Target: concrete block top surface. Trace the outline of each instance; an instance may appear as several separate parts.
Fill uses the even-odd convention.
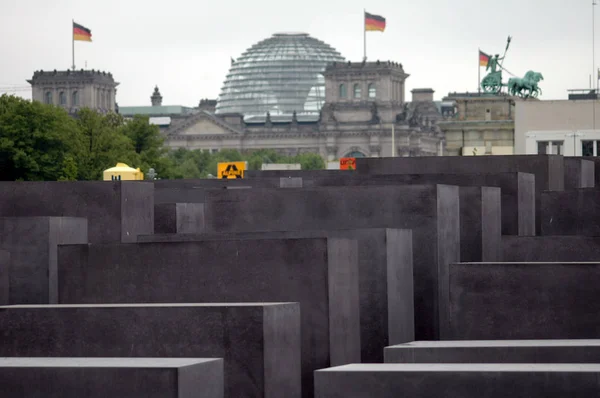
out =
[[[178,368],[206,363],[223,361],[219,358],[117,358],[104,358],[66,357],[55,358],[41,357],[6,357],[0,359],[0,368],[5,367],[25,367],[38,368],[42,367],[55,368],[60,367],[69,368],[73,367],[82,368]]]
[[[287,302],[276,303],[271,302],[267,303],[161,303],[139,304],[65,304],[43,305],[22,305],[0,306],[0,309],[36,308],[42,309],[57,308],[137,308],[160,307],[164,308],[175,307],[258,307],[273,306],[291,304],[295,304],[297,303]]]
[[[595,373],[600,372],[600,364],[483,364],[479,363],[475,364],[414,364],[352,364],[318,370],[317,372],[393,372],[420,373],[457,372],[478,372],[482,373],[497,372],[523,372],[527,373],[540,372],[555,372],[559,373],[580,372],[590,372]]]
[[[533,340],[492,340],[436,341],[417,341],[386,347],[386,349],[399,349],[408,348],[412,349],[425,348],[457,348],[500,347],[565,347],[596,346],[600,346],[600,339],[575,339],[569,340],[565,339],[561,340],[547,339]]]

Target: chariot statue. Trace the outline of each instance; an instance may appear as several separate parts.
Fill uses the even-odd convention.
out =
[[[507,40],[507,43],[504,54],[501,58],[498,54],[489,57],[486,69],[489,73],[481,80],[481,87],[485,93],[492,94],[499,94],[503,87],[507,87],[508,95],[517,96],[523,98],[527,98],[531,97],[535,98],[543,92],[537,83],[543,80],[543,76],[540,72],[536,72],[531,70],[527,72],[523,78],[516,77],[502,66],[511,41],[510,35]],[[502,81],[502,72],[505,71],[512,76],[505,85]]]

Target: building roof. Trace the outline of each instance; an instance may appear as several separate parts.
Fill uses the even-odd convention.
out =
[[[182,115],[195,113],[193,108],[186,107],[179,105],[172,105],[170,106],[139,106],[123,107],[119,107],[119,113],[124,116],[132,116],[136,115],[155,116]]]

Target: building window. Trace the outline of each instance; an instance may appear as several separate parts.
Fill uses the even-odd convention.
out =
[[[354,89],[353,87],[354,94],[354,98],[361,98],[361,89],[359,84],[354,84]]]
[[[339,89],[339,97],[342,98],[347,98],[347,89],[345,84],[340,84]]]
[[[370,83],[368,86],[368,94],[369,98],[375,98],[376,96],[376,88],[374,83]]]
[[[66,104],[66,94],[64,92],[60,92],[59,95],[59,102],[61,106],[67,105]]]
[[[538,154],[546,154],[563,155],[564,153],[563,146],[565,141],[537,141],[538,149]]]
[[[78,91],[74,91],[72,94],[72,106],[79,106],[79,98]]]
[[[103,109],[104,103],[104,92],[100,91],[99,108]]]
[[[581,141],[582,149],[582,156],[597,156],[598,152],[597,151],[597,142],[599,141],[593,141],[588,140],[584,141]]]
[[[53,102],[52,96],[52,92],[48,91],[45,94],[45,103],[48,104],[52,104]]]

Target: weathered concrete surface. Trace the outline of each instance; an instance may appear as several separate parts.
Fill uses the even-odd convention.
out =
[[[110,181],[74,181],[72,182],[0,182],[0,217],[70,217],[87,218],[89,227],[88,235],[90,243],[104,243],[133,242],[137,241],[137,235],[146,235],[152,233],[154,226],[154,195],[153,184],[149,182],[133,181],[114,182]]]
[[[86,398],[128,397],[133,398],[151,397],[180,398],[204,397],[209,398],[224,398],[223,373],[223,359],[176,358],[0,358],[0,391],[4,397]]]
[[[415,297],[415,334],[417,339],[435,339],[439,334],[439,297],[447,296],[447,265],[460,260],[459,188],[455,186],[439,185],[412,185],[408,186],[371,186],[286,189],[222,190],[208,192],[205,205],[206,232],[234,232],[328,230],[374,228],[413,229]]]
[[[590,262],[600,262],[600,237],[572,236],[548,236],[526,237],[502,236],[503,248],[503,261],[508,262],[569,262],[573,261]]]
[[[184,303],[229,302],[300,302],[301,309],[303,386],[307,395],[313,390],[312,371],[327,366],[361,361],[358,255],[357,241],[343,238],[312,238],[305,239],[220,240],[216,241],[167,243],[152,243],[62,246],[59,253],[60,303],[67,304],[90,303]]]
[[[141,304],[14,306],[0,307],[0,329],[4,335],[0,342],[0,356],[15,357],[61,357],[204,358],[224,358],[225,396],[229,398],[246,397],[300,397],[300,306],[296,303],[229,303],[225,304]]]
[[[204,203],[170,203],[168,204],[155,204],[154,215],[154,234],[173,234],[200,233],[204,231]]]
[[[596,299],[600,282],[600,263],[539,263],[473,263],[451,264],[450,269],[449,301],[445,304],[448,311],[446,318],[450,320],[442,329],[442,340],[494,340],[517,339],[594,339],[599,337],[600,323],[600,301]]]
[[[288,239],[324,238],[341,238],[356,239],[358,246],[361,360],[366,363],[383,363],[383,353],[381,348],[393,342],[402,343],[414,340],[414,305],[412,232],[408,230],[374,228],[367,229],[328,231],[287,231],[238,233],[170,234],[139,236],[139,242],[179,242],[225,240]]]
[[[595,187],[595,166],[594,162],[585,158],[577,157],[564,157],[565,190],[569,190],[581,188],[591,188]]]
[[[385,363],[391,363],[597,363],[600,355],[600,340],[479,340],[473,341],[468,340],[464,341],[417,341],[385,348]]]
[[[85,218],[62,217],[0,217],[0,249],[10,252],[10,265],[8,269],[8,304],[45,304],[58,302],[57,249],[58,245],[67,244],[88,243],[88,222]]]
[[[570,235],[593,236],[600,236],[600,208],[597,204],[600,202],[600,190],[593,188],[585,188],[562,192],[543,192],[541,202],[542,206],[541,213],[541,229],[542,235]]]
[[[536,193],[536,233],[540,234],[541,226],[539,221],[541,201],[541,192],[546,191],[564,191],[564,158],[559,155],[507,155],[505,156],[463,156],[409,157],[379,158],[358,158],[356,162],[358,174],[374,175],[379,174],[466,174],[504,172],[518,172],[531,173],[535,175]]]
[[[590,397],[600,395],[600,365],[596,364],[414,364],[356,364],[315,371],[316,398],[396,398],[400,396],[404,398],[428,398],[432,397],[463,398],[497,398],[516,397],[539,398]]]

